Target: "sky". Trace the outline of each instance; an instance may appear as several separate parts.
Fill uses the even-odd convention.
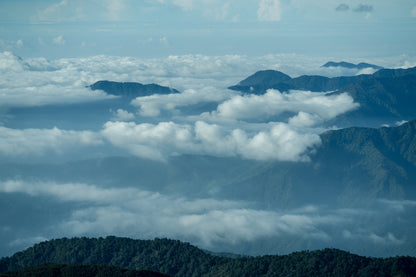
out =
[[[54,58],[102,55],[145,57],[162,57],[189,54],[216,55],[236,54],[254,56],[280,53],[291,53],[311,55],[329,55],[337,57],[380,57],[406,55],[415,55],[416,3],[412,0],[391,1],[387,0],[369,0],[365,1],[347,0],[342,1],[326,0],[317,1],[299,0],[125,0],[94,0],[90,1],[72,0],[53,1],[49,0],[1,0],[0,5],[0,51],[10,51],[20,56]]]

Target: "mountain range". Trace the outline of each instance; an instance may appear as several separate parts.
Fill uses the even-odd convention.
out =
[[[322,76],[313,76],[305,75],[293,78],[281,72],[272,70],[259,71],[243,80],[236,85],[229,87],[229,89],[243,92],[249,94],[263,94],[270,89],[275,89],[284,92],[291,90],[305,90],[315,92],[330,92],[329,96],[347,92],[352,97],[354,101],[360,104],[359,108],[346,114],[341,116],[331,123],[337,123],[343,126],[347,125],[352,126],[357,125],[364,126],[372,120],[376,120],[376,125],[384,121],[393,122],[404,118],[408,119],[412,119],[416,117],[416,111],[414,108],[416,101],[416,67],[405,69],[382,69],[372,74],[367,74],[351,76],[334,77],[330,78]]]
[[[73,219],[79,214],[92,214],[81,219],[81,224],[97,224],[97,216],[107,216],[99,209],[114,209],[122,215],[126,214],[154,224],[142,224],[146,227],[137,234],[130,233],[142,227],[132,220],[133,227],[120,230],[113,226],[100,235],[122,235],[149,238],[149,234],[161,234],[192,243],[209,250],[251,255],[286,254],[305,249],[320,249],[331,247],[369,256],[386,257],[397,255],[415,255],[416,157],[416,68],[402,69],[382,69],[372,74],[330,78],[322,76],[302,76],[294,78],[281,72],[272,70],[260,71],[241,81],[225,99],[217,100],[208,109],[205,102],[194,104],[194,94],[180,94],[177,90],[157,85],[100,81],[88,87],[117,97],[103,97],[96,101],[74,104],[13,108],[9,121],[4,130],[13,134],[30,132],[29,144],[37,133],[75,137],[82,133],[82,139],[94,138],[99,142],[82,148],[78,152],[59,149],[59,139],[47,143],[58,145],[48,152],[25,156],[3,155],[0,166],[0,207],[4,212],[0,214],[0,221],[8,223],[1,230],[0,241],[8,255],[27,243],[22,237],[28,237],[29,243],[44,238],[67,236],[65,224],[79,221]],[[309,90],[319,95],[332,96],[348,93],[359,106],[355,109],[334,118],[323,126],[293,127],[300,132],[313,132],[317,142],[307,150],[308,156],[303,161],[285,161],[274,159],[258,160],[236,155],[185,152],[174,152],[159,160],[135,155],[136,151],[151,149],[155,145],[162,150],[170,150],[172,133],[162,135],[149,142],[140,135],[152,129],[152,135],[165,128],[179,128],[194,136],[194,115],[202,122],[230,100],[252,100],[269,89],[280,89],[284,94],[296,90]],[[291,124],[268,118],[266,122],[211,122],[207,120],[203,126],[216,126],[225,131],[255,127],[259,138],[274,124]],[[158,117],[141,116],[137,107],[130,104],[135,97],[153,95],[150,107],[164,109]],[[124,140],[125,130],[138,131],[117,145],[105,136],[105,124],[120,127],[113,134]],[[180,223],[192,219],[195,223],[183,227],[164,225],[166,217]],[[74,196],[59,193],[71,189],[86,191],[87,197],[73,190]],[[68,264],[67,260],[46,261],[42,263]],[[118,115],[119,110],[131,118],[124,121]],[[125,205],[118,195],[122,195],[132,201]],[[139,199],[130,199],[126,192],[137,194]],[[189,101],[187,107],[181,108],[179,100]],[[61,228],[58,236],[50,226],[57,226]],[[93,235],[99,231],[95,230],[80,234]],[[224,218],[236,219],[232,226]],[[126,143],[140,148],[127,148]],[[99,199],[95,195],[104,195],[106,199]],[[20,233],[9,230],[19,229]]]
[[[336,62],[330,61],[321,66],[324,67],[341,67],[353,69],[362,69],[371,68],[377,70],[382,69],[383,67],[372,64],[361,62],[357,64],[355,64],[348,62],[342,61],[340,62]]]

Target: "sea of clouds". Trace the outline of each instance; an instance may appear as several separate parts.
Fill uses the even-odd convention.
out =
[[[72,160],[85,158],[84,154],[96,152],[102,155],[132,155],[165,163],[171,155],[193,154],[267,161],[308,162],[310,154],[317,150],[321,142],[319,134],[325,131],[324,123],[360,106],[347,93],[331,96],[324,92],[295,91],[285,92],[270,90],[263,95],[246,95],[226,89],[259,70],[268,69],[279,70],[294,77],[306,74],[317,74],[326,76],[353,75],[372,72],[351,69],[319,67],[328,60],[295,55],[271,55],[262,57],[185,55],[156,59],[144,59],[128,57],[97,56],[82,58],[50,60],[42,58],[21,58],[9,52],[2,52],[0,59],[0,163],[18,162],[44,163],[46,156],[70,156]],[[140,238],[168,237],[182,239],[212,250],[233,250],[232,245],[264,239],[292,237],[318,241],[317,246],[343,246],[338,241],[345,240],[359,245],[363,240],[383,247],[404,245],[408,239],[407,234],[371,227],[370,221],[382,222],[386,213],[407,222],[405,215],[415,210],[414,201],[393,201],[381,200],[365,210],[353,209],[341,209],[329,210],[324,207],[312,205],[290,210],[269,210],[256,208],[249,202],[209,198],[197,199],[133,187],[103,187],[95,183],[60,183],[54,180],[28,180],[22,175],[11,177],[0,177],[0,195],[2,202],[0,237],[4,256],[40,240],[63,236],[95,236],[116,235]],[[155,83],[177,89],[182,93],[167,95],[154,95],[133,99],[127,108],[109,109],[103,118],[99,129],[65,129],[57,122],[54,128],[15,128],[11,127],[16,109],[37,108],[54,105],[58,106],[109,101],[115,98],[102,91],[91,91],[88,86],[100,80]],[[372,61],[383,66],[407,67],[412,64],[401,58],[393,61]],[[208,108],[190,114],[186,108],[198,106]],[[49,115],[48,121],[54,123],[54,115]]]
[[[282,92],[270,89],[265,95],[245,95],[226,89],[254,72],[264,69],[282,70],[293,77],[305,74],[319,74],[329,76],[361,74],[358,70],[338,68],[322,68],[323,60],[293,55],[275,55],[253,58],[235,55],[213,57],[198,55],[170,56],[164,59],[143,59],[128,57],[97,56],[84,58],[49,60],[42,58],[23,59],[9,52],[2,52],[0,56],[0,70],[3,77],[0,81],[0,121],[2,132],[0,139],[0,153],[7,155],[20,155],[71,151],[72,147],[80,147],[98,144],[108,144],[134,155],[162,160],[173,154],[208,154],[223,156],[238,156],[243,158],[263,160],[273,159],[295,161],[308,159],[308,150],[320,144],[319,135],[322,131],[321,124],[339,115],[360,107],[347,93],[329,97],[326,92],[316,93],[305,91]],[[99,101],[115,97],[98,90],[90,90],[88,86],[99,80],[123,81],[158,84],[178,89],[182,93],[167,95],[153,95],[134,99],[128,109],[120,108],[108,111],[107,117],[103,117],[102,130],[62,130],[58,123],[52,130],[33,126],[29,129],[10,129],[7,124],[13,120],[12,110],[17,108],[72,104]],[[185,112],[185,108],[205,104],[212,104],[216,108],[192,114]],[[290,117],[284,121],[277,119],[280,115],[290,113]]]

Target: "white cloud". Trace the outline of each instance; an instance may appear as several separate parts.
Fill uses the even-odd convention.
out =
[[[58,22],[61,20],[62,12],[67,6],[69,1],[65,0],[60,1],[62,2],[56,3],[55,3],[49,6],[42,10],[39,10],[37,16],[37,20],[39,20],[43,22],[47,22],[52,23]]]
[[[139,107],[139,112],[141,116],[147,116],[151,117],[155,116],[159,116],[162,110],[166,110],[168,111],[175,112],[176,108],[181,107],[198,104],[199,103],[215,102],[219,102],[230,97],[233,93],[232,92],[223,90],[219,91],[215,88],[210,87],[206,87],[197,90],[191,89],[185,90],[184,92],[177,94],[158,95],[154,95],[143,97],[139,97],[132,101],[133,106]]]
[[[388,245],[399,245],[405,243],[405,240],[401,239],[398,239],[393,233],[389,232],[385,235],[379,235],[373,232],[363,229],[359,229],[353,232],[349,230],[343,230],[342,235],[343,237],[349,241],[368,241],[374,244],[379,245],[385,246]]]
[[[73,103],[94,101],[104,99],[114,98],[113,96],[109,96],[100,91],[92,91],[86,88],[74,88],[70,86],[62,87],[53,84],[49,85],[34,87],[0,88],[0,107],[17,107],[38,106],[64,103],[69,104]]]
[[[189,154],[203,154],[219,156],[239,156],[243,158],[261,160],[307,161],[309,149],[320,144],[319,134],[311,133],[306,133],[292,128],[288,125],[283,123],[269,124],[261,131],[249,133],[241,129],[228,129],[218,125],[197,121],[194,125],[178,124],[171,122],[161,122],[157,124],[140,124],[120,122],[107,122],[104,126],[102,133],[113,145],[126,149],[131,153],[138,156],[158,160],[163,160],[168,156],[176,153]]]
[[[192,10],[194,8],[196,0],[173,0],[173,4],[174,4],[178,6],[187,11]]]
[[[373,233],[368,236],[369,240],[377,244],[396,244],[394,245],[403,244],[404,242],[404,241],[397,238],[391,233],[386,234],[388,235],[382,236],[378,235],[374,233]]]
[[[53,43],[57,45],[65,45],[66,43],[66,42],[62,35],[61,35],[59,36],[58,36],[53,39]]]
[[[107,9],[108,13],[108,18],[111,20],[116,21],[122,18],[122,13],[125,9],[126,8],[125,4],[125,0],[100,0],[101,4]]]
[[[7,52],[0,53],[0,71],[9,72],[19,72],[24,70],[25,69],[25,65],[19,57],[10,52],[6,51]]]
[[[117,109],[117,111],[113,112],[113,116],[112,120],[115,121],[130,121],[134,119],[135,118],[134,114],[122,109]]]
[[[298,248],[303,239],[306,246],[317,245],[321,247],[331,247],[348,246],[354,244],[379,247],[394,247],[405,243],[412,237],[406,237],[396,228],[381,229],[379,222],[383,226],[407,226],[413,222],[409,219],[397,217],[402,211],[391,214],[388,207],[374,203],[367,203],[365,209],[352,208],[346,209],[330,209],[314,205],[306,205],[298,208],[281,210],[270,210],[254,208],[248,202],[200,198],[190,199],[183,196],[171,196],[161,193],[142,190],[136,187],[101,187],[93,184],[77,183],[64,183],[15,180],[0,180],[0,194],[26,194],[35,202],[46,197],[54,201],[54,205],[64,205],[68,216],[58,218],[48,224],[47,231],[39,232],[35,241],[48,237],[71,236],[101,236],[112,235],[144,238],[167,237],[188,241],[200,247],[220,249],[226,245],[238,245],[244,242],[255,242],[260,239],[266,239],[270,242],[282,240],[295,242]],[[20,238],[12,243],[19,245],[30,243],[24,238]],[[297,248],[289,247],[290,251],[295,251]]]
[[[24,193],[34,197],[39,196],[48,196],[64,202],[81,202],[88,203],[87,208],[74,208],[69,218],[61,218],[52,229],[70,236],[88,235],[92,234],[97,235],[113,234],[146,237],[165,236],[186,239],[205,247],[215,243],[225,243],[232,244],[272,236],[291,235],[322,240],[328,240],[329,236],[322,230],[321,226],[337,224],[340,220],[331,215],[318,216],[307,212],[301,213],[289,211],[285,212],[261,210],[249,208],[246,203],[226,200],[204,199],[192,199],[171,197],[158,193],[140,190],[136,188],[101,188],[93,185],[65,183],[59,184],[52,182],[38,182],[32,183],[20,181],[9,180],[0,182],[0,193]]]
[[[257,13],[258,19],[261,21],[280,21],[281,17],[281,5],[280,0],[261,0],[259,3],[259,7]]]
[[[0,126],[0,153],[7,156],[12,156],[41,155],[52,151],[59,154],[71,149],[72,150],[87,147],[101,145],[103,142],[99,136],[93,132],[87,131],[73,131],[61,130],[57,128],[47,129],[13,129]]]
[[[316,125],[311,121],[312,117],[316,123],[334,118],[339,115],[358,107],[358,103],[354,103],[353,99],[346,93],[328,96],[326,93],[321,93],[306,91],[291,91],[288,93],[282,93],[277,90],[270,89],[263,95],[257,95],[235,96],[228,100],[220,104],[215,112],[211,113],[213,117],[227,118],[232,119],[251,119],[268,118],[279,115],[285,112],[292,112],[296,113],[301,112],[300,116],[305,117],[305,113],[309,114],[309,125]],[[292,122],[299,121],[299,113],[296,118],[292,119]]]

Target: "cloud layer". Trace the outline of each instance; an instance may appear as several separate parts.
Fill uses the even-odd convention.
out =
[[[102,139],[96,133],[89,131],[81,131],[61,130],[57,128],[49,129],[13,129],[0,126],[0,154],[7,156],[18,156],[43,155],[52,152],[59,154],[63,154],[76,149],[91,147],[97,146],[103,144]]]
[[[328,210],[318,206],[306,206],[291,210],[274,211],[251,208],[246,202],[210,199],[188,199],[184,197],[174,197],[154,192],[145,191],[135,188],[104,188],[93,185],[78,183],[30,182],[11,180],[0,181],[0,193],[13,194],[18,193],[28,195],[34,199],[42,197],[52,198],[62,203],[78,204],[71,207],[68,217],[59,219],[48,230],[53,230],[51,234],[39,234],[39,237],[63,235],[67,236],[104,235],[112,234],[135,237],[138,235],[142,238],[165,237],[180,238],[196,244],[201,247],[209,248],[223,244],[230,245],[262,239],[295,237],[299,239],[318,242],[322,244],[334,242],[335,237],[339,234],[346,240],[352,243],[364,241],[383,246],[404,244],[405,240],[402,235],[391,232],[377,232],[367,225],[369,218],[384,218],[386,213],[399,215],[403,212],[391,209],[386,205],[380,210],[376,203],[370,210],[348,209]]]
[[[131,153],[138,156],[156,160],[163,160],[170,155],[179,154],[198,154],[220,156],[238,156],[246,159],[296,161],[307,161],[309,152],[314,147],[320,144],[320,138],[318,134],[299,131],[283,123],[267,124],[263,131],[250,133],[242,129],[230,129],[214,124],[209,124],[202,121],[196,121],[193,125],[183,124],[177,124],[173,122],[161,122],[157,124],[136,124],[132,122],[107,122],[102,131],[103,136],[116,146],[127,150]]]

